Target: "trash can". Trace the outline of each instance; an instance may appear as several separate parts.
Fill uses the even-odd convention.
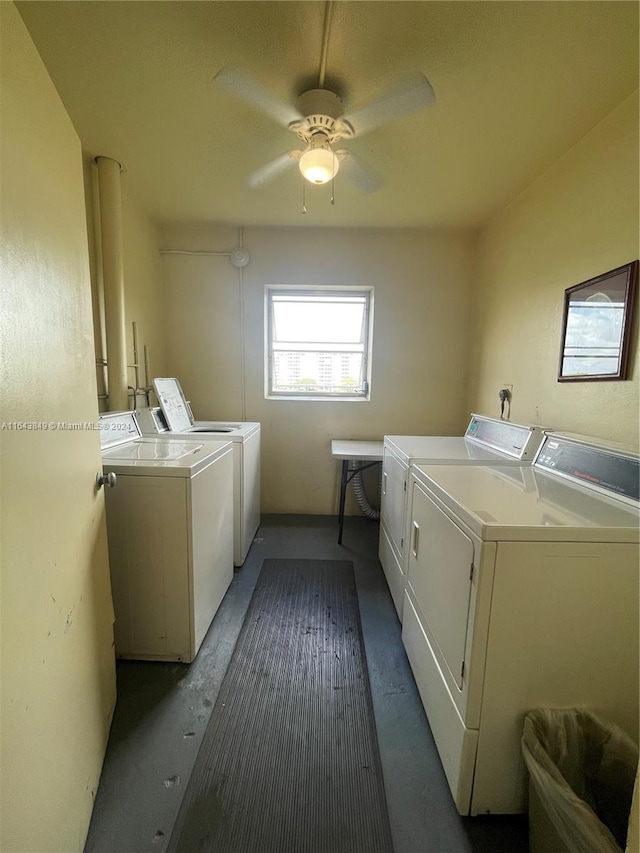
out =
[[[526,713],[521,746],[529,777],[529,835],[530,853],[623,853],[625,846],[638,759],[638,747],[619,727],[584,709],[536,709]]]

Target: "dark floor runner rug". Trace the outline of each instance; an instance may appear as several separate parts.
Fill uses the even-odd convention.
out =
[[[352,562],[341,561],[269,559],[265,561],[188,784],[168,849],[172,853],[393,853]]]

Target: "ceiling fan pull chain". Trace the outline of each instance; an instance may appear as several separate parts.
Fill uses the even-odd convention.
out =
[[[335,196],[334,192],[335,184],[335,173],[331,180],[331,197],[330,201],[331,205],[335,205]]]
[[[305,180],[303,176],[302,181],[302,204],[301,213],[306,215],[307,211],[305,200]]]

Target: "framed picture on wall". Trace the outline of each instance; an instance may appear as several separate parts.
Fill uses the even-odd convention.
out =
[[[558,382],[618,380],[626,379],[627,373],[633,312],[638,278],[638,259],[625,265],[595,277],[565,290]]]

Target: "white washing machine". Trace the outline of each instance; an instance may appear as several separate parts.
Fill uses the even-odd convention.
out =
[[[400,621],[403,619],[403,606],[408,564],[408,555],[405,545],[407,538],[408,477],[411,466],[422,463],[468,465],[486,465],[498,462],[515,465],[532,462],[543,437],[542,427],[519,424],[479,415],[472,414],[464,436],[420,436],[384,435],[383,450],[379,556]]]
[[[233,445],[228,442],[213,445],[195,441],[173,441],[142,437],[133,412],[110,413],[100,417],[103,475],[106,485],[106,509],[111,583],[115,614],[115,648],[119,658],[192,662],[233,577]]]
[[[195,421],[188,403],[185,398],[178,380],[174,378],[156,378],[153,383],[161,406],[140,410],[136,412],[143,434],[158,434],[167,439],[184,439],[187,435],[199,441],[229,441],[233,442],[234,473],[234,564],[242,567],[260,523],[260,476],[261,432],[259,422]]]
[[[411,471],[409,564],[404,606],[403,641],[456,806],[461,814],[525,812],[526,773],[519,749],[525,712],[536,707],[583,707],[619,724],[637,743],[639,706],[638,608],[640,551],[639,462],[638,452],[584,438],[548,433],[532,466],[417,466]]]

